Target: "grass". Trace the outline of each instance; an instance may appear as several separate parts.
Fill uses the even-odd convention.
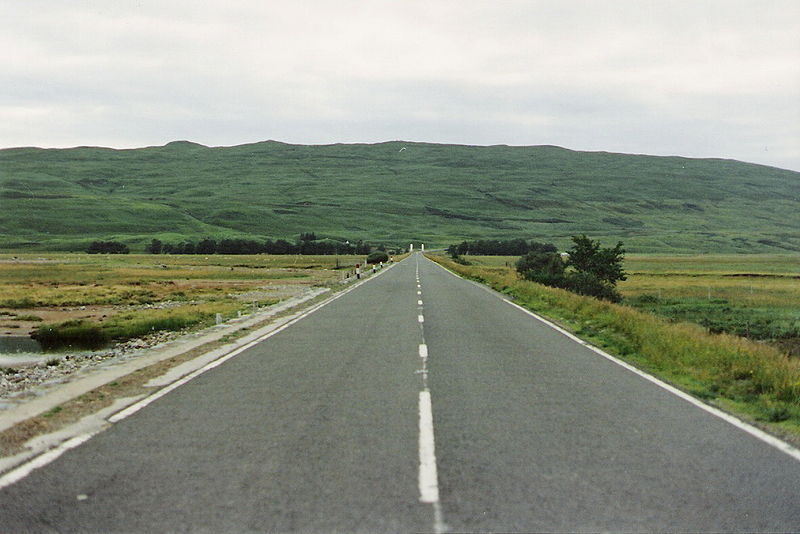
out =
[[[226,319],[233,317],[240,306],[233,303],[225,304],[193,304],[167,310],[151,310],[121,313],[102,323],[83,320],[75,320],[42,327],[37,330],[35,336],[45,350],[57,350],[67,348],[76,348],[99,349],[115,341],[123,341],[162,331],[178,331],[193,327],[208,326],[214,324],[216,315],[220,314]]]
[[[697,323],[716,333],[728,333],[774,344],[793,356],[800,356],[800,260],[800,256],[754,255],[750,256],[691,256],[687,257],[633,256],[626,261],[626,268],[630,273],[628,281],[620,283],[620,290],[629,305],[673,320]]]
[[[800,356],[800,257],[796,255],[700,255],[690,256],[630,255],[624,260],[629,279],[618,284],[627,305],[662,316],[674,322],[690,322],[698,324],[715,333],[728,333],[758,341],[771,343],[792,356]],[[516,258],[500,256],[467,256],[468,261],[476,265],[501,271],[514,266]]]
[[[789,357],[773,347],[728,334],[714,334],[699,325],[675,321],[628,306],[613,304],[520,280],[512,270],[500,265],[460,265],[441,257],[431,257],[461,275],[477,280],[514,297],[517,303],[550,318],[609,352],[707,401],[755,420],[773,425],[773,429],[800,437],[800,360]]]
[[[23,309],[74,306],[148,304],[170,300],[208,299],[225,296],[230,293],[271,284],[304,285],[326,284],[340,276],[332,271],[336,258],[332,256],[175,256],[132,255],[122,256],[111,256],[76,254],[47,254],[43,260],[39,260],[40,255],[18,255],[19,261],[10,261],[10,255],[0,255],[0,308]],[[351,265],[364,260],[360,256],[340,256],[338,262]]]
[[[42,322],[43,320],[42,318],[36,315],[24,314],[22,315],[15,315],[12,320],[16,321],[33,322]]]
[[[301,232],[314,231],[318,236],[406,246],[411,241],[445,245],[465,239],[523,237],[568,245],[570,236],[584,232],[608,242],[624,241],[630,252],[775,252],[800,250],[798,191],[800,173],[733,161],[578,152],[555,147],[477,147],[398,142],[363,145],[304,146],[269,142],[215,149],[185,142],[134,150],[90,148],[47,150],[29,148],[0,150],[0,246],[8,250],[83,250],[93,240],[122,240],[139,252],[154,238],[171,243],[204,238],[296,238]]]
[[[164,256],[140,255],[112,256],[75,254],[0,256],[0,307],[2,316],[14,321],[32,321],[35,315],[20,310],[33,311],[70,310],[75,317],[65,321],[44,323],[36,330],[36,336],[45,349],[82,348],[97,349],[115,341],[125,340],[164,330],[172,331],[213,325],[218,314],[227,319],[252,311],[254,307],[270,306],[309,287],[336,285],[345,274],[334,267],[362,262],[364,257],[356,256]]]

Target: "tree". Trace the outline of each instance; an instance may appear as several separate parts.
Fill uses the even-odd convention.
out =
[[[532,241],[527,243],[523,238],[509,240],[479,240],[470,242],[464,241],[457,245],[452,245],[447,249],[451,256],[454,254],[460,255],[464,254],[477,255],[521,256],[531,252],[556,252],[557,248],[553,244],[540,243]]]
[[[574,242],[567,265],[575,270],[567,276],[566,289],[580,294],[592,296],[617,303],[621,300],[621,296],[616,290],[616,282],[627,279],[622,264],[624,253],[621,241],[613,248],[601,248],[599,241],[593,241],[585,235],[571,237]]]
[[[185,254],[190,255],[195,254],[196,250],[195,244],[192,242],[188,241],[179,245],[181,250],[180,254]]]
[[[565,264],[561,257],[557,252],[530,252],[520,258],[516,265],[517,270],[525,279],[553,287],[564,287],[566,278],[565,275]]]
[[[120,242],[110,241],[106,242],[102,241],[93,241],[87,249],[87,253],[92,254],[102,253],[111,254],[128,254],[129,250],[128,246]]]
[[[298,239],[302,242],[307,241],[316,241],[317,237],[314,232],[307,232],[305,233],[301,233]]]
[[[518,272],[525,279],[553,287],[558,287],[577,293],[615,302],[621,301],[621,297],[616,290],[616,282],[627,279],[622,266],[624,252],[621,241],[613,248],[601,248],[600,243],[582,235],[572,237],[574,244],[569,254],[569,259],[565,264],[560,255],[548,246],[540,245],[526,255],[521,257],[516,266]]]
[[[157,239],[153,239],[150,244],[146,247],[146,251],[151,254],[161,254],[163,245],[161,241]]]
[[[614,248],[601,248],[599,241],[593,241],[585,235],[571,237],[574,243],[569,255],[568,265],[572,267],[578,272],[582,272],[592,274],[599,280],[616,286],[617,281],[626,281],[626,275],[622,266],[624,251],[622,242],[618,242]]]
[[[198,243],[195,249],[197,254],[215,254],[217,249],[217,245],[216,241],[210,238],[205,238]]]

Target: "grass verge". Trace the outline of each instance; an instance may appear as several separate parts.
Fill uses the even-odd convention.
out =
[[[796,443],[800,442],[800,361],[788,357],[772,347],[727,334],[713,334],[699,325],[673,322],[653,314],[552,288],[519,279],[516,273],[505,267],[468,266],[457,264],[443,257],[429,256],[433,260],[464,277],[478,281],[513,297],[516,303],[553,320],[582,338],[711,404],[732,412]]]

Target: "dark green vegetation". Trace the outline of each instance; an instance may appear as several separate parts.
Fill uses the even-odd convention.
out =
[[[282,239],[261,241],[245,239],[224,239],[218,242],[213,239],[205,238],[198,243],[187,241],[176,244],[163,243],[157,239],[153,239],[144,251],[151,254],[196,254],[201,255],[216,254],[239,255],[267,254],[280,255],[290,254],[311,255],[352,255],[369,254],[372,249],[371,245],[362,241],[340,241],[329,239],[318,240],[313,234],[303,234],[294,244]],[[377,246],[380,250],[382,245]]]
[[[36,330],[32,335],[41,345],[44,350],[56,350],[64,348],[97,349],[104,347],[114,341],[120,341],[143,336],[159,331],[175,331],[201,324],[210,324],[213,317],[212,312],[150,317],[137,317],[132,320],[113,320],[104,324],[100,324],[82,320],[69,321],[58,324],[44,326]]]
[[[616,302],[621,301],[622,297],[616,290],[616,282],[627,279],[622,264],[624,253],[621,241],[613,248],[602,248],[599,241],[592,240],[585,235],[573,236],[573,245],[565,262],[559,253],[549,250],[532,251],[521,257],[516,264],[516,269],[524,279],[552,287],[563,288],[578,294]]]
[[[462,241],[459,245],[452,244],[447,249],[449,255],[454,258],[464,254],[479,255],[510,256],[521,256],[533,252],[557,252],[557,247],[552,244],[538,243],[534,241],[527,241],[523,239],[514,239],[510,240],[490,240]]]
[[[111,241],[93,241],[85,251],[90,254],[98,254],[102,253],[109,254],[128,254],[130,251],[128,247],[123,243]]]
[[[383,251],[376,251],[369,254],[366,260],[366,264],[372,264],[385,263],[389,261],[389,257],[387,253]]]
[[[582,233],[613,242],[622,239],[630,252],[767,252],[800,251],[800,173],[733,161],[576,152],[556,147],[475,147],[396,142],[367,145],[299,146],[268,142],[225,148],[210,148],[187,142],[174,142],[165,146],[131,150],[84,148],[61,150],[27,148],[0,150],[0,246],[9,250],[32,249],[84,250],[94,240],[122,241],[139,253],[155,238],[167,243],[232,238],[290,238],[311,228],[322,238],[367,240],[402,246],[412,241],[443,245],[465,239],[522,237],[552,241],[561,247],[568,246],[569,236]]]

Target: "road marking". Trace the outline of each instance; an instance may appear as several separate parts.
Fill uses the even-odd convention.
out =
[[[731,415],[707,404],[687,393],[675,387],[596,347],[543,317],[509,300],[488,287],[477,282],[468,280],[456,273],[437,263],[433,262],[450,274],[468,282],[492,294],[504,302],[518,309],[606,359],[618,365],[708,413],[726,422],[790,456],[794,459],[800,461],[800,450],[774,436]]]
[[[101,430],[80,435],[65,441],[56,447],[13,469],[0,477],[0,489],[4,488],[11,485],[28,476],[31,472],[52,462],[69,450],[78,446],[87,441],[102,430]]]
[[[438,479],[435,454],[434,432],[432,414],[431,396],[429,390],[424,390],[419,393],[419,480],[420,502],[427,503],[439,503]]]
[[[439,500],[438,477],[435,453],[434,433],[431,396],[428,386],[428,348],[424,338],[424,316],[420,313],[417,320],[420,324],[422,337],[418,349],[418,353],[422,361],[422,369],[416,372],[422,375],[423,388],[419,395],[419,476],[418,480],[420,496],[419,502],[431,504],[434,513],[433,532],[437,534],[444,534],[448,529],[443,519],[442,507]],[[423,305],[419,273],[419,261],[417,257],[417,284],[418,306],[422,307]]]

